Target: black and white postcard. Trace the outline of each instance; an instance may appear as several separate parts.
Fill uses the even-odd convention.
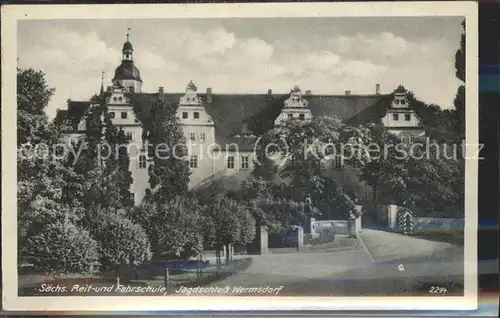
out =
[[[5,310],[118,310],[129,311],[154,310],[440,310],[475,309],[477,305],[477,167],[481,148],[478,142],[477,2],[345,3],[262,4],[2,6],[2,299]]]

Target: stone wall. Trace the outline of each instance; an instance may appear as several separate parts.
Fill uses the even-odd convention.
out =
[[[464,219],[440,218],[413,218],[414,224],[415,229],[464,229]]]

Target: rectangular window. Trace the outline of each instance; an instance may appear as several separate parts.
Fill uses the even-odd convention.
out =
[[[188,113],[187,112],[183,112],[182,114],[182,118],[184,118],[184,119],[188,118]]]
[[[194,119],[199,119],[199,112],[194,112],[193,115]]]
[[[203,142],[205,141],[206,137],[205,133],[200,133],[200,141]]]
[[[197,168],[198,166],[198,157],[196,156],[190,156],[189,164],[190,168]]]
[[[245,169],[245,170],[249,168],[249,157],[247,156],[242,156],[241,159],[241,169]]]
[[[234,169],[235,165],[235,163],[234,156],[231,156],[227,158],[227,168],[230,169]]]
[[[405,121],[410,121],[411,117],[411,115],[409,114],[405,114]]]
[[[405,143],[406,142],[406,138],[404,134],[401,134],[400,137],[400,141],[401,143]]]
[[[126,132],[126,137],[128,141],[134,140],[133,139],[133,133],[129,133],[131,132],[127,133]]]
[[[147,162],[146,156],[144,155],[140,155],[139,158],[139,168],[142,169],[146,168]]]
[[[301,120],[305,120],[305,114],[299,114],[299,119]]]
[[[343,167],[343,157],[339,155],[336,155],[335,157],[335,161],[334,165],[336,169],[342,169]]]
[[[393,114],[393,120],[396,121],[397,121],[399,117],[398,114]]]
[[[114,119],[115,117],[115,112],[110,112],[109,115],[111,119]]]
[[[121,112],[121,117],[122,119],[126,119],[127,117],[127,112]]]
[[[196,139],[196,133],[190,133],[190,139],[191,141],[195,141]]]
[[[289,114],[287,115],[288,119],[293,119],[293,114]]]
[[[130,86],[129,89],[129,91],[130,93],[134,93],[135,91],[135,90],[134,86]]]
[[[414,139],[414,137],[411,133],[410,135],[409,133],[408,138],[409,143],[413,143]]]

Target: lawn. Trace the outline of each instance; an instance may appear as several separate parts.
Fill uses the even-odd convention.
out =
[[[215,265],[205,266],[200,277],[198,277],[196,268],[178,269],[180,268],[169,269],[169,274],[168,287],[165,289],[165,283],[164,268],[156,265],[145,267],[150,270],[145,274],[143,268],[140,274],[137,270],[133,278],[129,273],[124,273],[124,277],[120,278],[120,285],[137,288],[134,290],[117,289],[117,279],[108,274],[104,274],[100,276],[67,275],[56,278],[49,275],[19,275],[19,281],[18,296],[25,296],[115,296],[119,295],[150,296],[163,296],[165,292],[170,293],[182,286],[188,287],[203,286],[225,278],[239,271],[245,270],[251,264],[251,258],[234,259],[229,266],[223,266],[218,273]],[[53,290],[43,290],[48,287],[53,287]],[[136,289],[141,287],[145,289]]]
[[[413,231],[414,232],[408,235],[418,238],[428,239],[428,240],[441,242],[464,246],[464,229],[444,228],[425,228],[423,229],[417,229]],[[403,233],[403,229],[397,228],[392,229],[386,228],[385,230],[390,232],[399,233]]]

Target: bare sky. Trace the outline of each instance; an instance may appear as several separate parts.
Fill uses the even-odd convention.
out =
[[[154,92],[162,85],[167,92],[183,92],[190,79],[203,91],[210,86],[214,93],[266,93],[268,89],[285,94],[294,85],[314,93],[343,94],[345,90],[351,90],[352,94],[374,94],[375,84],[380,83],[382,93],[389,93],[401,84],[415,93],[416,97],[428,103],[433,103],[445,108],[453,108],[453,99],[460,82],[455,78],[454,55],[459,46],[462,17],[407,18],[393,17],[361,18],[343,18],[168,19],[162,20],[27,20],[19,22],[18,39],[19,68],[33,67],[44,71],[51,86],[57,89],[48,109],[49,116],[54,117],[57,108],[66,109],[66,99],[86,100],[99,91],[101,72],[105,72],[105,85],[109,84],[115,69],[120,63],[121,51],[127,28],[131,28],[131,41],[135,50],[135,62],[141,73],[145,92]]]

